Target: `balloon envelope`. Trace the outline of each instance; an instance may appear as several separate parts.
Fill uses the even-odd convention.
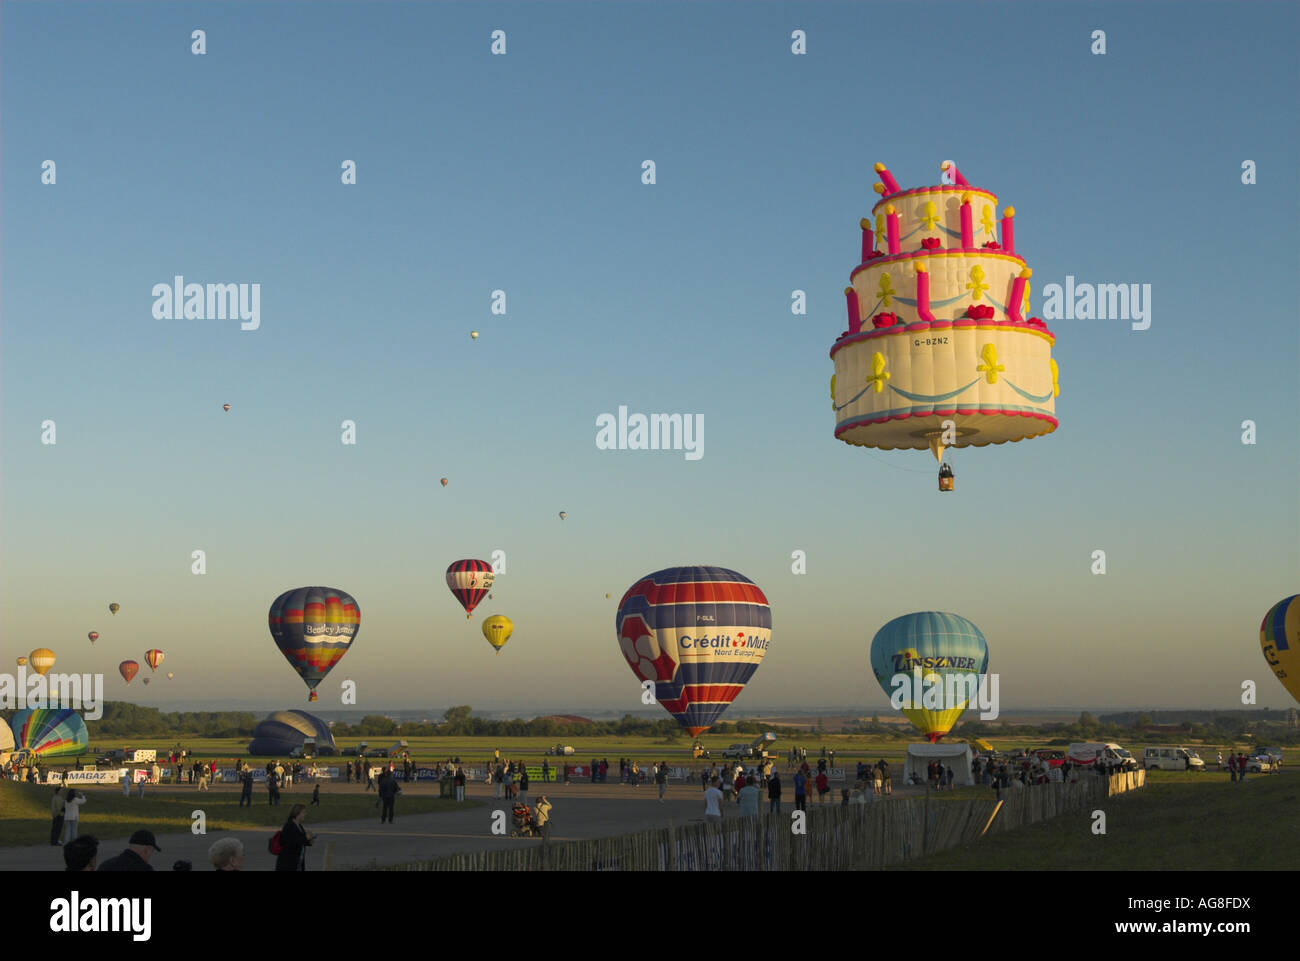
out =
[[[133,660],[127,660],[120,663],[119,667],[119,671],[124,680],[129,684],[139,670],[139,663]]]
[[[54,652],[46,648],[39,648],[30,652],[28,656],[28,665],[37,673],[43,676],[48,672],[55,662],[55,656]]]
[[[988,656],[987,642],[978,628],[968,620],[955,614],[929,611],[909,614],[891,620],[878,631],[871,644],[870,663],[878,683],[891,697],[896,689],[895,677],[907,681],[903,712],[930,741],[935,742],[948,732],[969,703],[970,697],[948,695],[975,690],[969,685],[987,672]],[[938,676],[943,685],[933,696],[936,700],[914,702],[913,694],[925,695],[925,688],[915,689],[918,673],[923,686],[927,677]]]
[[[503,615],[494,615],[484,620],[482,627],[482,633],[498,654],[513,632],[513,622],[507,617]]]
[[[156,670],[157,666],[164,660],[164,653],[158,649],[151,649],[145,653],[145,661],[148,663],[152,670]]]
[[[143,680],[143,684],[147,686],[150,682],[150,677],[146,676]]]
[[[114,616],[120,608],[120,604],[115,602],[109,604],[109,610]]]
[[[174,673],[170,672],[168,672],[166,676],[169,680],[174,678]]]
[[[448,587],[469,616],[477,605],[489,592],[494,582],[495,574],[490,564],[485,561],[473,559],[464,559],[453,562],[447,569],[446,580]]]
[[[448,480],[445,476],[440,481],[441,485],[445,488],[448,484]]]
[[[223,410],[228,411],[232,408],[229,404],[223,404]]]
[[[25,656],[18,656],[16,659],[17,666],[25,666],[28,662],[28,658]]]
[[[310,699],[315,699],[315,688],[347,651],[359,630],[360,615],[358,603],[347,593],[330,588],[317,586],[293,589],[282,594],[272,603],[269,614],[270,631],[279,649],[311,690]]]
[[[98,631],[90,631],[87,636],[92,643],[98,639],[100,635]]]
[[[1276,676],[1293,698],[1300,702],[1300,595],[1293,595],[1275,604],[1264,617],[1260,630],[1261,647],[1266,660]]]
[[[83,754],[88,750],[89,742],[87,729],[80,715],[70,709],[27,709],[16,712],[10,722],[17,748],[26,749],[41,757],[51,757]]]
[[[655,682],[656,700],[694,737],[711,727],[749,681],[769,648],[772,622],[770,608],[762,591],[744,575],[721,567],[685,566],[658,571],[641,578],[622,596],[615,620],[616,636],[625,659],[639,680]]]

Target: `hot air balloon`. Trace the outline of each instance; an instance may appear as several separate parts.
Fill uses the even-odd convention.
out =
[[[139,663],[133,660],[124,660],[119,666],[119,671],[124,680],[129,684],[136,675],[139,669]]]
[[[467,618],[472,616],[472,611],[489,592],[494,582],[495,574],[492,567],[488,562],[474,559],[464,559],[453,562],[447,569],[446,576],[448,587],[467,612]]]
[[[28,662],[28,658],[25,656],[18,656],[16,659],[16,663],[18,667],[26,666]]]
[[[440,479],[441,486],[445,488],[448,484],[448,478],[444,477]]]
[[[227,404],[223,404],[223,410],[228,412],[231,408],[231,405]]]
[[[655,682],[656,699],[694,738],[712,726],[749,681],[768,650],[771,634],[771,613],[765,594],[744,575],[721,567],[685,566],[657,571],[638,580],[622,597],[615,619],[616,635],[625,659],[639,680]]]
[[[161,650],[155,649],[151,649],[144,654],[145,660],[153,672],[157,667],[164,659],[164,654]]]
[[[513,623],[508,617],[501,615],[493,615],[484,620],[482,627],[482,633],[498,655],[503,646],[510,638],[513,632]]]
[[[471,337],[473,340],[477,340],[479,335],[478,331],[471,331]]]
[[[55,656],[54,652],[46,648],[39,648],[30,652],[28,656],[28,665],[37,673],[42,676],[46,674],[55,663]]]
[[[111,614],[115,615],[120,609],[120,604],[115,602],[109,604],[108,607],[111,613]]]
[[[166,676],[168,680],[170,680],[174,678],[174,673],[170,672],[168,672]]]
[[[986,640],[974,623],[955,614],[928,611],[909,614],[891,620],[877,632],[871,644],[870,664],[879,684],[891,697],[904,681],[907,686],[901,700],[903,712],[932,743],[948,733],[975,694],[980,675],[987,674],[988,652]]]
[[[1278,679],[1294,699],[1300,702],[1300,595],[1293,595],[1274,605],[1265,616],[1260,626],[1260,640],[1264,657]]]
[[[325,587],[302,587],[285,592],[272,603],[269,614],[269,626],[274,640],[282,653],[310,689],[309,701],[317,700],[316,687],[345,653],[359,632],[360,615],[359,606],[354,598],[342,591]]]
[[[147,676],[142,679],[143,680],[143,684],[147,686],[150,682],[151,678]]]
[[[567,512],[565,511],[561,511],[558,516],[562,520],[564,520],[567,516]]]
[[[92,643],[100,637],[99,632],[95,631],[90,631],[87,636]]]
[[[88,750],[89,742],[87,729],[81,716],[71,709],[24,709],[16,712],[10,722],[17,748],[27,750],[42,758],[83,754]]]

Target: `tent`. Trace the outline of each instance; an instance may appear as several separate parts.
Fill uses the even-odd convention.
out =
[[[954,775],[953,784],[960,786],[973,786],[975,782],[972,775],[972,755],[969,744],[963,743],[917,743],[909,744],[904,762],[903,783],[911,784],[914,772],[924,784],[926,780],[928,764],[936,760],[953,769]]]

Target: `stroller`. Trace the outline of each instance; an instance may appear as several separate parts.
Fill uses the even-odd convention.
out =
[[[526,804],[517,803],[513,804],[513,817],[514,829],[511,833],[511,837],[535,837],[541,834],[534,821],[531,809]]]

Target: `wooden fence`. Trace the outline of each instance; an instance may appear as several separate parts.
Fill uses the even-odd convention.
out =
[[[776,870],[821,871],[877,869],[974,841],[983,834],[1012,831],[1052,817],[1088,810],[1110,797],[1145,785],[1144,771],[1103,778],[1089,775],[1074,783],[1041,785],[1002,792],[1003,799],[972,799],[908,798],[847,807],[810,808],[802,835],[794,833],[790,813],[743,818],[729,816],[723,823],[691,823],[621,836],[461,854],[384,868],[405,871],[513,871]]]

